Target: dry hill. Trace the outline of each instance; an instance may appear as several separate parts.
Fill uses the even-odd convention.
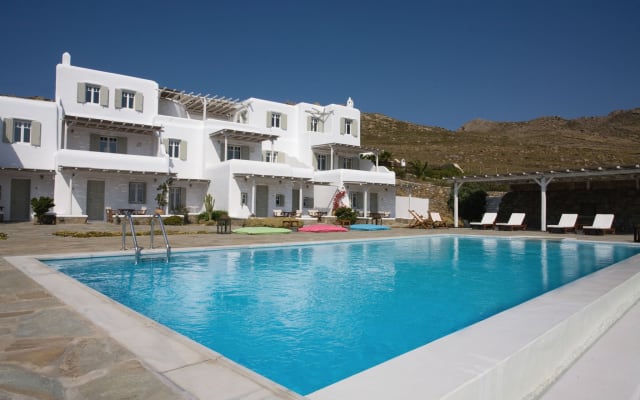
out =
[[[425,162],[432,166],[457,163],[469,174],[485,174],[584,167],[620,165],[634,165],[640,162],[640,108],[630,110],[616,111],[602,117],[587,117],[567,120],[559,117],[546,117],[524,122],[497,122],[482,120],[470,121],[457,131],[451,131],[441,128],[424,126],[396,120],[381,114],[361,113],[362,145],[391,152],[393,158]]]

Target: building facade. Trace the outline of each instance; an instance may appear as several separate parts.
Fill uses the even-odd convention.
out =
[[[375,212],[395,212],[395,173],[360,155],[366,153],[376,156],[377,150],[360,147],[360,114],[350,98],[345,105],[286,104],[253,98],[240,101],[220,97],[196,95],[161,87],[155,81],[73,66],[66,52],[56,70],[55,101],[0,96],[0,115],[3,137],[0,147],[0,206],[5,220],[18,221],[31,219],[30,202],[31,197],[49,196],[54,199],[56,214],[60,216],[85,216],[90,220],[105,220],[108,210],[155,210],[160,187],[166,181],[170,187],[164,196],[166,213],[202,212],[207,193],[215,198],[215,209],[225,210],[234,218],[271,216],[275,210],[307,212],[311,210],[330,211],[335,193],[346,193],[347,203],[363,215]]]

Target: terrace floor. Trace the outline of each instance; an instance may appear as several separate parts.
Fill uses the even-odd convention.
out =
[[[36,225],[25,223],[0,223],[0,231],[8,235],[8,240],[0,240],[0,253],[4,258],[0,258],[0,398],[31,399],[73,399],[96,398],[123,399],[192,399],[196,398],[237,399],[302,399],[298,395],[260,378],[236,365],[226,363],[214,353],[204,354],[187,340],[179,339],[170,350],[146,336],[149,322],[123,312],[99,314],[91,303],[76,293],[76,288],[63,283],[49,282],[46,289],[36,281],[52,279],[27,265],[18,269],[13,264],[22,256],[33,255],[108,252],[120,252],[122,240],[118,237],[80,238],[53,236],[56,231],[122,231],[119,225],[96,222],[86,224]],[[640,324],[640,302],[636,304],[596,342],[555,382],[540,397],[544,399],[593,398],[640,399],[640,343],[637,339],[637,328]],[[353,231],[345,233],[259,235],[215,234],[216,227],[189,225],[184,227],[166,227],[184,234],[171,234],[169,238],[172,248],[205,247],[308,242],[327,240],[364,239],[446,233],[506,236],[523,236],[522,232],[481,231],[466,229],[446,229],[430,230],[396,227],[387,231]],[[542,232],[525,232],[525,236],[564,238],[631,243],[631,235],[586,236],[579,234],[550,235]],[[207,371],[221,369],[227,371],[214,379]],[[128,328],[132,323],[141,325],[141,331],[131,332]],[[171,340],[178,336],[165,330],[160,333]],[[148,235],[140,238],[141,246],[148,247]],[[190,367],[197,364],[207,365],[204,369]],[[109,324],[120,328],[110,331]],[[161,243],[161,237],[156,237],[156,244]],[[143,350],[131,349],[132,344]]]

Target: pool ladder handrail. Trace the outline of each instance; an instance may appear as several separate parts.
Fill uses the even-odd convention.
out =
[[[125,219],[122,222],[122,246],[121,250],[126,250],[126,229],[127,221],[129,222],[136,258],[137,259],[140,255],[141,249],[143,248],[139,246],[135,229],[132,216],[130,212],[128,212],[124,215]]]
[[[152,250],[154,247],[153,243],[154,241],[154,228],[156,219],[157,219],[162,232],[166,248],[167,254],[167,260],[169,260],[171,252],[171,247],[169,243],[166,231],[165,226],[161,217],[159,213],[154,213],[151,220],[150,224],[151,228],[150,233],[150,246]]]

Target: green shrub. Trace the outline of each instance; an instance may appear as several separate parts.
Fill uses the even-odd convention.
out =
[[[336,209],[334,213],[338,221],[339,220],[344,220],[349,221],[352,225],[353,223],[354,225],[357,220],[358,215],[356,211],[348,207],[340,207]]]
[[[35,197],[31,199],[31,206],[36,218],[37,223],[43,223],[45,222],[43,218],[48,211],[55,206],[53,199],[45,196],[38,197],[40,198],[35,198]]]
[[[172,225],[170,226],[184,225],[184,219],[182,216],[174,215],[163,219],[164,226],[165,225]]]
[[[458,213],[460,217],[465,220],[472,221],[480,220],[486,209],[486,201],[487,193],[479,184],[467,183],[462,185],[458,193]],[[453,210],[453,191],[452,189],[448,204],[450,209]]]

